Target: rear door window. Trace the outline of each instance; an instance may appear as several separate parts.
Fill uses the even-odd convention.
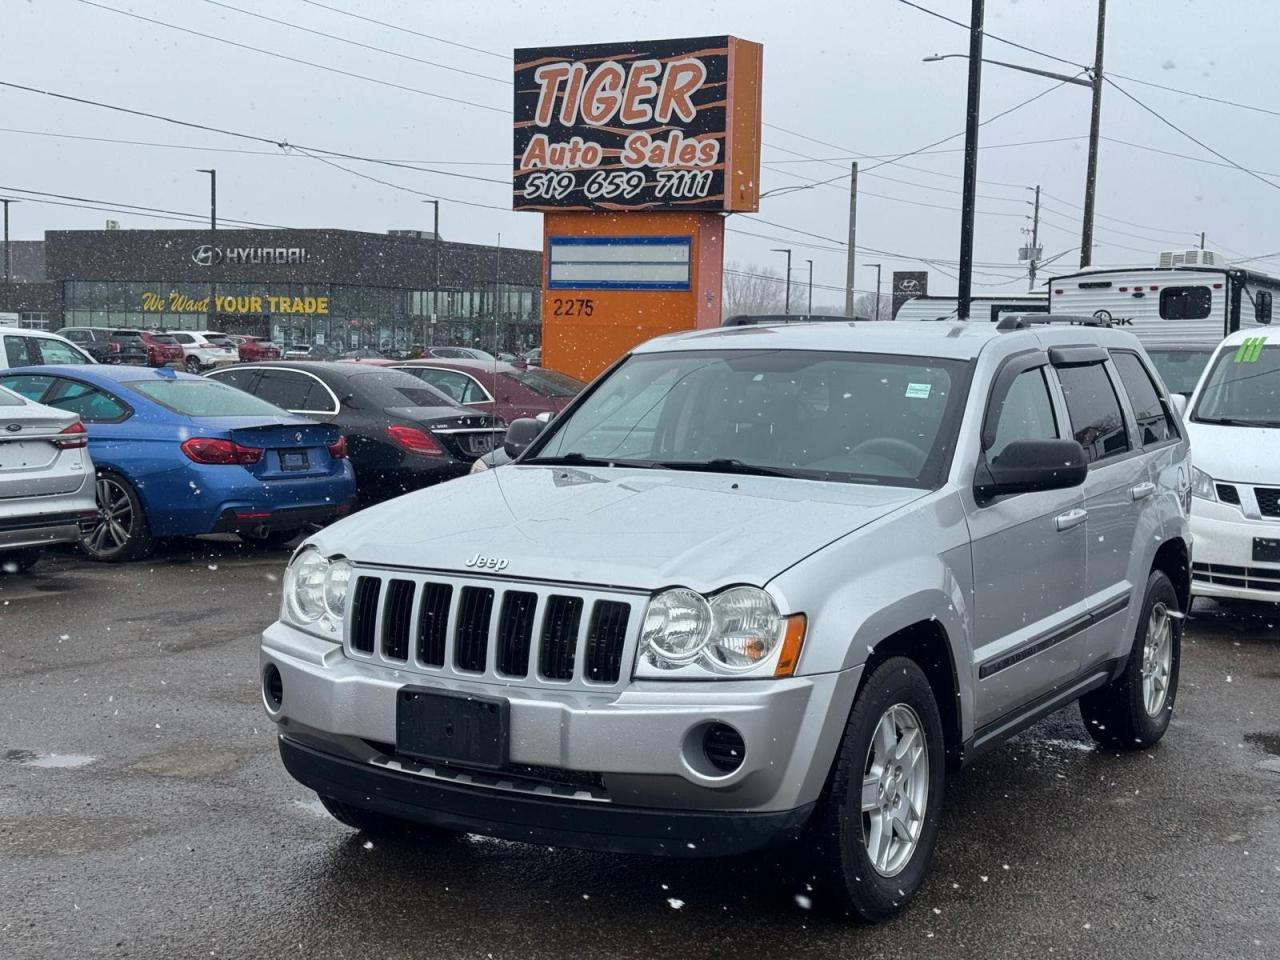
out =
[[[1131,447],[1117,394],[1103,363],[1089,363],[1055,368],[1064,393],[1074,438],[1083,446],[1089,463],[1097,462],[1126,453]]]
[[[1122,384],[1130,400],[1137,424],[1140,445],[1149,446],[1178,438],[1178,433],[1171,416],[1164,405],[1150,375],[1137,355],[1129,352],[1115,352],[1112,356]]]
[[[259,371],[253,368],[233,368],[213,374],[209,378],[248,392],[253,392],[253,382]]]
[[[44,338],[31,338],[38,358],[37,362],[42,364],[81,365],[91,362],[85,353],[73,345],[60,339]]]
[[[283,370],[265,370],[254,391],[257,396],[278,407],[288,410],[300,410],[309,409],[307,405],[312,386],[315,382],[311,377],[295,371]]]
[[[1191,320],[1208,318],[1211,314],[1212,302],[1212,292],[1208,286],[1179,286],[1165,288],[1160,291],[1159,312],[1162,319],[1177,320],[1182,319]]]
[[[16,367],[27,366],[34,362],[28,351],[28,343],[31,338],[14,335],[5,335],[3,339],[6,362],[8,367]]]
[[[86,423],[115,423],[126,419],[131,411],[122,401],[102,390],[84,382],[62,378],[56,378],[52,389],[43,402],[49,406],[75,413]]]

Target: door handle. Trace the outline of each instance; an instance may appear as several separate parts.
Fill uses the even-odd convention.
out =
[[[1063,514],[1056,516],[1054,520],[1056,528],[1060,533],[1074,528],[1085,522],[1087,515],[1087,511],[1083,509],[1074,509]]]
[[[1143,482],[1131,488],[1131,495],[1133,500],[1136,501],[1152,496],[1156,490],[1156,485],[1152,482]]]

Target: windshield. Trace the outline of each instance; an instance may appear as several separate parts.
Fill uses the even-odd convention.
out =
[[[1202,350],[1191,350],[1148,348],[1148,353],[1169,392],[1190,396],[1199,380],[1200,376],[1213,352],[1213,347],[1207,347]]]
[[[157,379],[129,382],[127,386],[173,412],[192,417],[217,417],[260,416],[293,418],[291,414],[253,395],[228,385],[205,379]]]
[[[1214,423],[1235,426],[1280,426],[1280,343],[1262,345],[1261,338],[1244,340],[1238,347],[1221,349],[1208,375],[1192,416],[1193,422]]]
[[[837,352],[795,351],[695,351],[633,356],[590,393],[528,462],[543,460],[592,461],[732,473],[764,473],[812,479],[931,487],[938,484],[949,459],[968,379],[968,364],[962,361]]]
[[[506,372],[506,375],[515,380],[523,386],[544,397],[561,398],[575,397],[585,387],[584,383],[564,374],[540,368],[522,370],[517,368]]]

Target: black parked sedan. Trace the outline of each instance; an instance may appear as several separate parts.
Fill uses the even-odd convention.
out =
[[[473,461],[494,449],[506,431],[501,419],[469,410],[411,375],[373,365],[337,362],[282,361],[254,364],[243,364],[210,372],[207,376],[240,388],[288,411],[341,428],[355,473],[360,501],[375,502],[467,473]]]

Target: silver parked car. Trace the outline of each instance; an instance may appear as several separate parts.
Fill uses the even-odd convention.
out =
[[[0,570],[12,573],[32,566],[45,546],[63,542],[74,543],[80,540],[82,528],[90,527],[97,519],[94,470],[87,448],[87,434],[77,415],[29,401],[6,388],[0,388]]]
[[[548,426],[517,420],[507,435],[516,463],[401,497],[339,522],[306,540],[288,565],[281,618],[262,635],[262,691],[285,765],[344,824],[373,831],[413,821],[430,829],[618,851],[688,855],[728,854],[791,838],[805,845],[806,878],[834,905],[866,921],[888,917],[920,889],[936,842],[947,775],[1043,716],[1077,701],[1093,737],[1115,749],[1150,748],[1167,731],[1177,690],[1182,611],[1188,609],[1190,464],[1182,421],[1135,337],[1110,329],[1009,317],[997,324],[811,324],[688,332],[640,346]]]

